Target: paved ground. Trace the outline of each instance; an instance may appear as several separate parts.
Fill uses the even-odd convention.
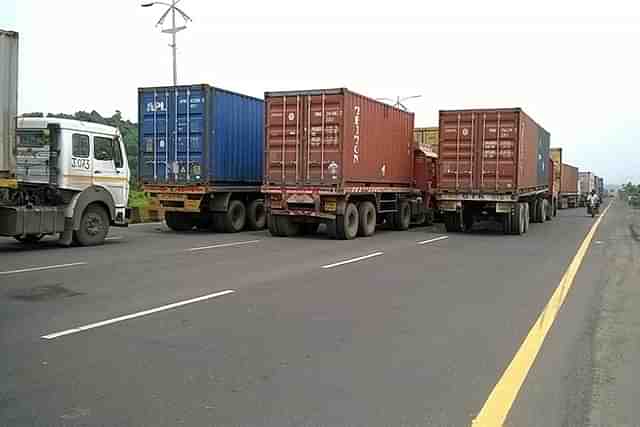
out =
[[[490,231],[450,235],[445,239],[419,244],[445,235],[439,227],[419,228],[406,232],[381,232],[372,238],[343,242],[321,236],[290,239],[270,238],[266,232],[234,234],[171,233],[159,225],[142,225],[112,232],[112,239],[104,247],[60,249],[52,242],[27,249],[6,239],[0,242],[0,402],[0,425],[77,425],[356,426],[469,425],[552,294],[593,221],[580,210],[566,210],[552,224],[532,224],[526,237],[506,236]],[[592,391],[592,341],[602,289],[615,266],[611,261],[627,208],[615,206],[605,219],[578,276],[573,289],[509,415],[507,425],[582,425],[589,419]],[[51,339],[42,336],[207,295],[210,299]],[[74,264],[46,271],[28,269]],[[351,264],[333,264],[369,256]],[[236,292],[212,297],[224,290]]]

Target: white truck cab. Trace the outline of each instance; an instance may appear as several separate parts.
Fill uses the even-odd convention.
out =
[[[16,174],[19,187],[0,203],[0,235],[12,236],[22,242],[36,242],[45,235],[59,233],[61,243],[68,245],[73,241],[81,245],[94,245],[103,243],[110,226],[126,226],[130,175],[124,143],[118,129],[110,126],[67,119],[48,118],[26,118],[18,117],[16,129]]]

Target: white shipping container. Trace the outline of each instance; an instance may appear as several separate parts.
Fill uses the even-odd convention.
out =
[[[18,84],[18,54],[19,38],[18,33],[9,31],[0,30],[0,179],[15,176],[15,158],[14,154],[15,134],[15,127],[17,112]]]

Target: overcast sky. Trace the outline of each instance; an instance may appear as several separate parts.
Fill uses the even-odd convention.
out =
[[[566,162],[603,176],[610,183],[640,179],[640,8],[630,1],[575,1],[571,0],[418,2],[357,0],[325,0],[321,2],[294,0],[237,0],[233,2],[182,0],[180,5],[194,20],[179,36],[178,79],[181,84],[206,83],[260,97],[267,90],[345,87],[372,97],[423,96],[407,103],[416,116],[416,126],[436,126],[438,109],[477,107],[522,107],[551,133],[552,146],[563,146]],[[0,0],[0,28],[20,31],[20,111],[71,112],[94,109],[106,116],[120,109],[127,118],[136,121],[137,87],[171,84],[171,55],[168,36],[154,26],[163,8],[140,8],[140,0]]]

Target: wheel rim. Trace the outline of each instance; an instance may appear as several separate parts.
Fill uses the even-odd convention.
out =
[[[102,232],[103,226],[102,219],[100,215],[94,214],[88,214],[85,223],[85,229],[87,234],[93,237],[97,236]]]
[[[374,220],[374,214],[372,210],[370,209],[369,209],[366,215],[367,225],[370,227]]]

